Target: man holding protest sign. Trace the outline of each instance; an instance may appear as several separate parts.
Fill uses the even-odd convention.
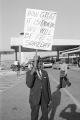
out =
[[[53,41],[53,37],[54,33],[56,18],[56,13],[52,11],[39,10],[33,9],[28,9],[27,7],[26,12],[25,23],[24,28],[24,32],[23,47],[39,50],[51,50]],[[35,63],[33,68],[26,73],[26,83],[27,85],[30,89],[30,98],[29,100],[31,108],[31,120],[38,120],[39,109],[41,105],[42,115],[43,120],[48,120],[48,104],[50,103],[51,97],[51,92],[49,80],[48,73],[42,69],[42,64],[40,60],[40,59],[35,59]],[[37,56],[35,57],[37,58]]]
[[[38,59],[36,62],[36,67],[34,66],[32,70],[29,70],[26,74],[26,83],[27,85],[30,89],[30,94],[29,101],[31,109],[31,120],[38,120],[39,110],[39,109],[41,105],[42,115],[43,120],[48,120],[48,104],[50,103],[51,99],[51,91],[50,87],[49,78],[47,72],[42,69],[42,62]]]

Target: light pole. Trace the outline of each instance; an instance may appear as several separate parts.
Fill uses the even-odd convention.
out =
[[[19,62],[21,65],[21,43],[19,46]],[[20,35],[24,35],[24,32],[21,32]]]

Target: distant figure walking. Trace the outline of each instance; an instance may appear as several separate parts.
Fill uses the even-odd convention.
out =
[[[37,60],[37,64],[36,69],[34,66],[31,71],[30,69],[27,73],[26,71],[26,83],[27,85],[30,89],[30,94],[29,101],[31,109],[31,120],[38,120],[39,110],[39,109],[41,105],[42,115],[43,120],[48,120],[48,104],[50,104],[51,100],[50,102],[51,98],[51,91],[50,87],[49,78],[47,72],[42,69],[42,65],[41,61]]]
[[[60,64],[60,83],[59,88],[62,88],[63,86],[64,81],[66,85],[70,86],[71,84],[69,81],[68,77],[67,76],[67,69],[68,67],[65,61],[65,59],[62,59],[62,64]]]

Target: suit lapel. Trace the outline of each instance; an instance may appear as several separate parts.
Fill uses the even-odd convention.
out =
[[[37,69],[37,74],[39,79],[42,79],[42,77]],[[41,74],[42,74],[42,73],[41,72]]]

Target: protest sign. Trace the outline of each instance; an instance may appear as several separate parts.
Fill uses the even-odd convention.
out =
[[[24,32],[23,47],[24,47],[36,49],[47,50],[51,50],[52,46],[53,39],[55,27],[56,17],[56,12],[50,11],[41,10],[33,9],[26,9],[25,21],[24,28]]]

